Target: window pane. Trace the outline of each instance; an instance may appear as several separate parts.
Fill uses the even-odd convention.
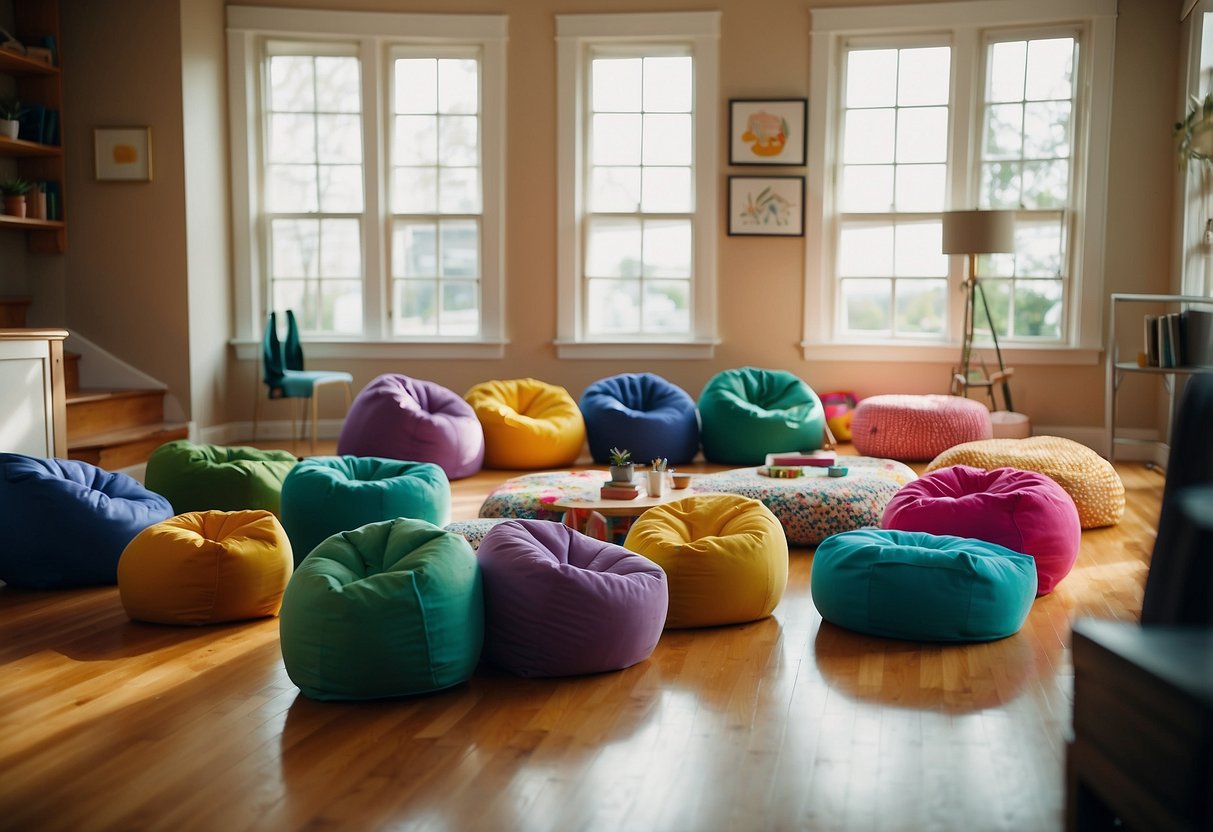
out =
[[[431,114],[437,112],[437,60],[425,58],[423,59],[398,59],[395,63],[395,86],[394,93],[395,103],[394,110],[398,113],[421,114]]]
[[[941,334],[945,331],[947,316],[947,282],[943,280],[901,280],[896,282],[896,330],[902,333],[920,333]]]
[[[357,165],[321,165],[318,169],[320,196],[320,210],[324,212],[347,213],[361,212],[363,206],[362,191],[362,168]]]
[[[1028,100],[1070,99],[1072,94],[1074,41],[1071,37],[1043,40],[1033,40],[1028,45],[1025,96]]]
[[[313,57],[309,56],[274,56],[269,59],[270,91],[270,109],[279,112],[312,112],[315,108],[315,83]]]
[[[1023,117],[1023,106],[1017,103],[990,106],[987,110],[987,121],[985,133],[984,156],[988,159],[1017,159],[1021,157],[1022,149]]]
[[[478,213],[480,209],[480,193],[478,168],[440,168],[438,172],[438,181],[439,192],[438,209],[440,213]]]
[[[592,120],[592,165],[636,165],[641,163],[641,119],[640,115],[596,114]]]
[[[890,109],[881,110],[852,110],[845,113],[843,151],[844,160],[846,164],[887,163],[894,161],[895,111]]]
[[[321,331],[344,335],[355,335],[361,333],[362,309],[361,280],[341,280],[339,281],[321,281],[319,285],[319,301],[320,327]]]
[[[640,112],[642,99],[642,59],[595,59],[592,63],[592,110],[596,112]]]
[[[268,200],[270,212],[312,212],[318,209],[317,174],[315,165],[283,165],[276,164],[268,166]]]
[[[352,115],[322,115],[317,117],[318,160],[322,162],[360,164],[362,160],[362,137],[360,116]]]
[[[846,90],[846,108],[872,107],[889,107],[896,103],[897,50],[855,50],[848,54]]]
[[[430,335],[437,334],[438,309],[437,283],[429,281],[397,281],[395,285],[396,291],[395,316],[395,333],[402,335]]]
[[[912,276],[943,276],[947,274],[948,264],[947,257],[942,253],[941,222],[900,223],[895,229],[895,246],[894,275],[899,277]]]
[[[982,165],[982,177],[980,201],[982,209],[1018,208],[1020,204],[1021,178],[1021,164],[1008,162]]]
[[[290,114],[276,113],[270,115],[268,157],[271,162],[284,163],[311,163],[316,161],[316,125],[315,116],[308,114]]]
[[[1021,219],[1016,223],[1015,238],[1015,274],[1019,276],[1056,277],[1062,274],[1061,250],[1063,238],[1060,218],[1039,220]]]
[[[473,59],[443,59],[438,61],[438,112],[449,114],[472,114],[478,112],[478,70],[477,61]]]
[[[900,163],[919,162],[942,162],[947,160],[947,108],[915,108],[898,110],[896,161]]]
[[[317,284],[313,281],[293,280],[273,280],[271,287],[271,302],[274,309],[291,309],[295,314],[301,330],[314,332],[319,329],[318,322],[316,291]]]
[[[994,43],[990,48],[990,55],[988,100],[995,102],[1014,102],[1023,100],[1024,90],[1026,51],[1026,43],[1022,41]]]
[[[587,325],[590,332],[596,334],[626,334],[639,332],[640,318],[640,282],[631,280],[612,280],[592,279],[587,282]]]
[[[648,277],[690,277],[692,272],[692,224],[690,220],[646,220],[643,225],[643,274]]]
[[[477,165],[479,161],[478,148],[478,116],[441,116],[438,122],[438,150],[439,162],[444,165]]]
[[[1023,204],[1025,208],[1053,208],[1062,207],[1068,202],[1068,163],[1065,159],[1052,162],[1025,162],[1023,166]]]
[[[894,240],[893,227],[889,225],[856,225],[844,227],[841,232],[840,243],[839,274],[843,276],[884,276],[891,275],[893,270],[893,244]]]
[[[689,165],[692,161],[691,117],[687,115],[659,115],[645,114],[643,118],[643,145],[642,164],[647,165]]]
[[[901,106],[930,105],[947,105],[949,96],[950,47],[932,47],[928,48],[905,49],[900,51],[898,70],[898,94],[897,103]]]
[[[478,225],[475,221],[444,221],[440,226],[441,261],[442,265],[441,273],[443,277],[476,277],[480,275]]]
[[[686,280],[663,280],[661,281],[646,281],[644,285],[643,312],[643,330],[648,333],[659,334],[677,334],[690,332],[690,282]]]
[[[1008,313],[1011,302],[1011,291],[1012,281],[1000,279],[987,279],[981,281],[980,286],[989,310],[989,319],[985,313],[980,294],[975,300],[974,332],[976,341],[980,343],[992,343],[989,333],[991,320],[1001,339],[1010,336],[1007,326],[1009,318]]]
[[[361,89],[358,59],[351,57],[315,57],[316,111],[327,113],[361,113]]]
[[[437,225],[430,223],[397,223],[393,232],[392,250],[393,276],[398,278],[433,277],[437,275]]]
[[[897,165],[896,170],[896,210],[906,212],[927,212],[942,211],[945,205],[946,165]]]
[[[637,220],[595,219],[589,223],[585,272],[588,277],[639,277],[641,273],[641,222]]]
[[[440,319],[440,334],[447,336],[471,336],[479,333],[478,284],[470,281],[443,281],[442,286],[442,309]]]
[[[890,165],[848,165],[843,168],[842,197],[842,211],[847,212],[887,212],[893,209],[893,174],[894,168]]]
[[[398,167],[393,170],[393,210],[397,213],[433,213],[437,211],[437,170],[433,168],[418,168]]]
[[[395,121],[395,128],[393,154],[393,162],[399,165],[435,165],[438,160],[437,116],[396,116]]]
[[[680,57],[650,57],[644,59],[643,76],[643,109],[650,112],[691,112],[693,97],[692,80],[692,59],[688,56]]]
[[[360,223],[355,219],[325,219],[320,221],[321,275],[326,278],[339,277],[351,277],[358,278],[362,277]]]
[[[688,212],[693,211],[691,167],[669,168],[647,168],[642,168],[643,194],[641,209],[647,212],[662,212],[671,213]]]
[[[1025,106],[1024,154],[1026,158],[1044,158],[1057,157],[1064,158],[1070,156],[1069,141],[1069,130],[1071,122],[1071,101],[1030,103]]]
[[[1059,338],[1061,334],[1062,305],[1063,291],[1062,282],[1058,280],[1015,281],[1014,335],[1021,337]]]
[[[843,299],[844,325],[846,329],[854,331],[890,331],[891,280],[842,280],[841,285]]]
[[[318,276],[319,221],[315,220],[274,219],[270,224],[271,248],[270,272],[275,281],[284,278],[308,278]]]
[[[593,167],[591,171],[591,179],[589,203],[592,212],[634,212],[639,210],[641,187],[641,169],[637,167]]]

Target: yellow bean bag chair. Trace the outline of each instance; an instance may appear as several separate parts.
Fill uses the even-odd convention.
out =
[[[485,467],[499,469],[533,469],[554,468],[573,464],[581,454],[586,438],[585,424],[578,405],[565,388],[530,378],[523,379],[487,381],[472,387],[465,396],[482,425],[485,441]]]
[[[1114,525],[1120,521],[1125,509],[1125,489],[1122,481],[1112,465],[1088,447],[1068,439],[1051,436],[1037,436],[1023,439],[1003,438],[974,441],[957,445],[939,454],[926,468],[927,472],[954,465],[966,465],[987,470],[1007,467],[1041,473],[1058,483],[1072,498],[1077,508],[1081,528],[1088,529]]]
[[[769,616],[781,599],[788,580],[788,544],[778,519],[761,501],[733,495],[696,495],[649,509],[635,521],[626,538],[625,547],[654,561],[666,572],[670,595],[666,628],[687,628],[739,623]]]
[[[130,619],[167,624],[200,625],[277,615],[294,564],[290,542],[278,519],[267,510],[187,512],[146,528],[127,545],[118,563],[118,582],[121,601]]]

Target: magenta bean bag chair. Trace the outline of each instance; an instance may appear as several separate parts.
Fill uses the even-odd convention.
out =
[[[513,520],[500,523],[487,533],[476,552],[483,579],[486,629],[483,656],[491,663],[516,675],[532,677],[588,674],[621,669],[645,660],[654,650],[666,621],[668,590],[665,572],[653,562],[620,546],[590,538],[562,524],[538,520]]]
[[[1048,594],[1071,570],[1079,553],[1081,534],[1078,512],[1073,500],[1061,486],[1043,474],[1011,468],[987,470],[959,465],[931,472],[901,488],[885,508],[880,526],[884,529],[945,535],[983,540],[1035,558],[1038,577],[1037,595]]]
[[[888,394],[869,397],[858,403],[852,421],[852,442],[859,455],[908,461],[929,461],[942,452],[958,444],[992,437],[992,424],[988,408],[980,402],[957,396]]]
[[[357,395],[344,422],[337,444],[337,454],[432,463],[441,466],[449,479],[468,477],[480,471],[484,460],[485,445],[482,427],[470,405],[459,395],[437,383],[415,379],[399,374],[383,374],[374,379]]]

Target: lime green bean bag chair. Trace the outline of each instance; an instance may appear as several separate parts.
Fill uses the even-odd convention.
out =
[[[705,458],[712,462],[739,465],[762,465],[768,453],[786,451],[805,451],[820,448],[824,443],[825,415],[819,397],[804,381],[788,371],[744,367],[721,372],[711,378],[702,392],[698,403],[701,425],[701,437]]]
[[[294,455],[286,451],[198,444],[182,439],[161,445],[150,456],[146,467],[145,486],[168,499],[176,514],[209,510],[232,511],[263,509],[279,515],[281,484],[298,460]]]
[[[399,519],[371,524],[330,537],[315,548],[295,571],[285,591],[280,616],[280,645],[288,677],[309,697],[322,700],[360,700],[429,693],[467,681],[478,663],[484,636],[484,602],[478,561],[464,537],[421,520]]]
[[[371,523],[405,517],[423,520],[441,526],[449,521],[451,497],[449,481],[442,467],[434,463],[344,455],[306,458],[293,468],[282,483],[281,508],[282,523],[290,539],[296,566],[321,542],[332,535]]]

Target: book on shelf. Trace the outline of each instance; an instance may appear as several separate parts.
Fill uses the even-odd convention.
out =
[[[1190,366],[1199,367],[1213,367],[1213,312],[1193,309],[1185,312],[1185,355]]]
[[[834,465],[836,461],[835,451],[817,450],[810,452],[780,452],[767,454],[765,460],[765,467],[807,466],[812,467],[829,467]]]
[[[1146,359],[1146,366],[1151,367],[1159,367],[1158,340],[1158,316],[1154,315],[1146,315],[1143,320],[1144,326],[1144,339]]]

